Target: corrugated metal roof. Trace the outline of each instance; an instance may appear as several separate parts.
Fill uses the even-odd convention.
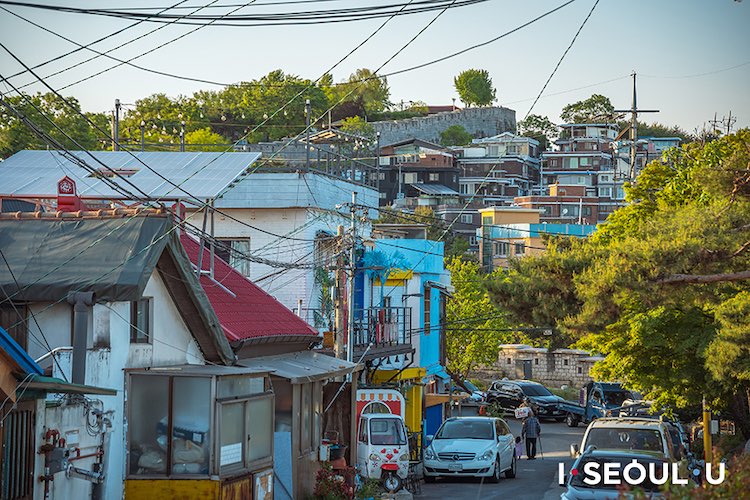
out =
[[[125,176],[132,185],[119,178],[114,178],[119,185],[138,196],[143,196],[133,185],[152,198],[189,199],[196,197],[201,199],[214,198],[218,195],[257,161],[261,153],[181,152],[123,152],[99,151],[89,152],[74,151],[72,154],[93,168],[102,171],[107,170],[102,165]],[[101,179],[68,159],[59,151],[41,151],[25,150],[17,153],[0,163],[0,195],[55,198],[57,194],[57,182],[66,175],[76,180],[78,195],[83,198],[122,199],[127,197],[113,189]]]
[[[411,186],[421,192],[425,194],[432,195],[440,195],[457,196],[460,194],[458,192],[446,186],[439,184],[412,184]]]
[[[304,383],[347,374],[363,369],[363,366],[330,356],[312,351],[302,351],[298,352],[240,360],[238,364],[263,371],[268,371],[273,375],[288,379],[293,383]]]
[[[238,341],[246,339],[279,336],[294,336],[305,335],[316,338],[319,333],[270,295],[220,258],[215,256],[214,279],[204,274],[200,279],[201,284],[218,317],[227,338],[231,341]],[[180,239],[191,261],[197,265],[200,248],[199,243],[189,235],[183,234]],[[210,258],[210,251],[204,248],[203,264],[206,269]]]

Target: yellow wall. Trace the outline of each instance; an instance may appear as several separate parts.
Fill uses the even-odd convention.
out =
[[[539,210],[520,209],[510,208],[490,208],[488,209],[483,209],[479,211],[483,219],[486,217],[492,217],[492,224],[498,225],[509,224],[522,224],[526,223],[533,224],[540,222],[540,215]]]
[[[125,500],[134,500],[171,499],[190,500],[219,500],[220,485],[219,481],[205,480],[158,480],[138,479],[138,480],[125,480]]]
[[[421,432],[422,428],[423,412],[423,387],[421,383],[422,378],[427,375],[425,368],[407,368],[400,373],[393,381],[409,381],[414,384],[405,393],[406,404],[404,421],[407,427],[410,432]],[[388,380],[396,374],[398,370],[379,370],[374,373],[373,383],[382,383]]]

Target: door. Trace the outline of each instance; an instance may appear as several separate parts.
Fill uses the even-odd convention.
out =
[[[512,464],[514,445],[514,439],[507,425],[504,421],[497,419],[495,422],[497,445],[500,467],[503,470],[510,468]]]
[[[357,450],[357,464],[359,467],[362,474],[368,477],[367,458],[370,453],[368,434],[367,418],[360,418],[358,429]]]
[[[8,413],[3,415],[3,426],[1,435],[2,453],[0,453],[1,485],[0,498],[14,500],[22,500],[31,499],[33,494],[35,449],[35,412],[34,401],[18,402],[17,408]]]
[[[529,359],[525,360],[523,360],[523,378],[527,380],[533,379],[532,378],[532,361]]]

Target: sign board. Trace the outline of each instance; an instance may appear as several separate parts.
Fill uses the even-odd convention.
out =
[[[520,407],[515,409],[515,418],[517,419],[521,419],[525,418],[529,416],[531,412],[531,408],[527,407]]]

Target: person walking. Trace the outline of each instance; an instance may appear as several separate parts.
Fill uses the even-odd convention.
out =
[[[525,440],[527,459],[534,460],[536,455],[537,439],[541,433],[541,426],[539,420],[533,413],[530,413],[523,421],[521,434]]]

